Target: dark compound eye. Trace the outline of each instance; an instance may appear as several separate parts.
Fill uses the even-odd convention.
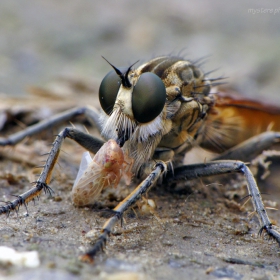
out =
[[[137,83],[134,88],[132,95],[132,110],[135,118],[138,122],[142,123],[146,123],[151,121],[157,117],[161,112],[164,107],[166,99],[166,89],[164,84],[160,78],[157,75],[150,72],[146,72],[141,75]]]
[[[116,100],[117,95],[121,84],[121,78],[116,74],[115,70],[112,70],[104,77],[100,85],[99,92],[99,100],[102,108],[108,115],[111,113]],[[121,71],[124,71],[128,69],[124,67],[122,67],[118,69]]]

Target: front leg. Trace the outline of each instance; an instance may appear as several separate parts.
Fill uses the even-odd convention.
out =
[[[151,187],[155,184],[161,175],[165,172],[167,168],[165,163],[160,161],[154,167],[152,172],[148,175],[146,179],[137,186],[134,191],[130,194],[113,209],[114,215],[106,221],[101,231],[101,233],[94,245],[90,250],[80,257],[81,260],[88,262],[92,262],[97,253],[101,251],[105,247],[107,239],[116,223],[122,219],[124,212],[132,206],[138,201],[139,201],[142,195],[146,194]]]
[[[47,185],[50,183],[51,177],[53,170],[58,158],[61,148],[63,142],[66,137],[72,139],[78,143],[92,153],[96,153],[101,147],[105,142],[90,135],[73,128],[66,128],[58,134],[53,144],[41,173],[33,188],[24,193],[20,195],[13,201],[9,202],[5,205],[0,207],[0,214],[5,214],[9,215],[12,210],[17,210],[21,205],[25,205],[36,197],[39,196],[43,189],[47,193],[51,194],[54,191]]]
[[[167,180],[174,181],[195,179],[197,178],[230,173],[240,173],[240,172],[244,174],[247,182],[248,192],[250,197],[251,197],[254,209],[258,216],[260,223],[261,227],[259,233],[261,234],[264,230],[270,236],[276,240],[279,245],[280,243],[280,233],[274,229],[272,224],[267,214],[266,210],[262,201],[262,198],[254,177],[249,168],[244,163],[240,161],[226,160],[222,160],[218,161],[214,161],[206,163],[200,164],[188,165],[175,168],[174,173],[169,172],[167,176]]]

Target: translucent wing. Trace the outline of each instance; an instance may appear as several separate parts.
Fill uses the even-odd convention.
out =
[[[93,161],[88,164],[88,166],[84,172],[77,181],[77,183],[73,186],[72,193],[72,200],[75,205],[80,206],[88,205],[94,203],[102,190],[108,183],[104,177],[102,166]]]
[[[79,170],[74,183],[73,187],[75,187],[82,176],[88,167],[88,166],[93,159],[91,157],[89,152],[84,152],[82,158],[79,168]]]

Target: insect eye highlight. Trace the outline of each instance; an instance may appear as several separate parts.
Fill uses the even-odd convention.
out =
[[[166,89],[164,84],[160,78],[156,74],[149,72],[144,72],[140,77],[137,83],[134,88],[132,95],[132,110],[135,118],[138,122],[142,123],[146,123],[151,121],[157,117],[160,114],[164,107],[166,99]]]
[[[117,95],[121,84],[121,78],[116,74],[115,70],[112,70],[104,77],[100,85],[99,92],[99,99],[102,109],[109,115],[111,113],[116,100]],[[125,68],[120,68],[120,70],[123,70],[127,68]]]

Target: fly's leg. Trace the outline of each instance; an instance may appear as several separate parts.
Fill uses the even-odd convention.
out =
[[[254,209],[258,216],[260,223],[261,227],[259,232],[261,235],[264,230],[268,235],[276,240],[279,245],[280,243],[280,233],[274,229],[265,209],[260,192],[257,185],[254,177],[249,168],[244,163],[240,161],[226,160],[221,160],[219,161],[214,161],[206,163],[182,166],[174,169],[174,173],[168,173],[167,178],[168,180],[173,181],[196,179],[197,178],[230,173],[239,172],[244,174],[246,178],[249,196],[250,196],[253,204]]]
[[[72,139],[89,151],[95,154],[105,142],[103,141],[83,132],[73,128],[66,128],[58,134],[53,144],[48,157],[41,173],[33,188],[24,193],[20,195],[14,200],[5,205],[0,207],[0,214],[5,214],[9,215],[12,210],[17,210],[21,205],[25,205],[36,197],[39,196],[42,191],[43,190],[51,195],[53,191],[48,185],[50,182],[53,169],[58,158],[62,143],[66,137]]]
[[[267,131],[251,138],[230,149],[226,151],[220,155],[214,158],[214,160],[235,160],[246,161],[246,162],[250,161],[250,166],[251,168],[255,167],[257,171],[260,166],[264,169],[262,176],[261,174],[261,179],[265,179],[269,174],[269,167],[272,162],[267,160],[275,157],[279,158],[280,154],[279,151],[268,150],[275,144],[280,142],[280,132]],[[254,169],[250,169],[254,172],[255,173]]]
[[[232,148],[226,151],[220,155],[215,158],[215,160],[221,160],[225,159],[246,161],[250,161],[252,160],[263,151],[268,149],[274,144],[280,141],[280,132],[267,131],[251,138]]]
[[[155,166],[153,171],[147,176],[145,180],[140,183],[133,192],[129,195],[113,209],[114,215],[106,221],[101,231],[101,233],[96,242],[94,246],[86,253],[79,258],[84,261],[89,262],[93,262],[94,257],[98,252],[102,251],[106,244],[107,239],[116,223],[122,219],[124,212],[136,203],[155,183],[158,179],[167,169],[166,164],[162,162],[158,162]]]
[[[12,145],[16,144],[25,138],[25,137],[34,135],[48,129],[53,126],[66,121],[70,120],[74,117],[80,115],[85,115],[89,121],[101,131],[101,128],[98,120],[100,115],[96,109],[89,107],[82,107],[80,108],[74,108],[53,116],[34,125],[30,126],[23,130],[11,135],[6,138],[0,137],[0,146]]]

